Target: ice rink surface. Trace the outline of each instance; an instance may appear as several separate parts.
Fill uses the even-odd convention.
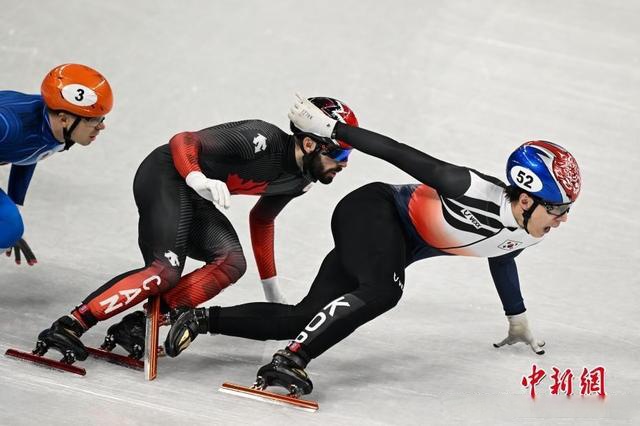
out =
[[[65,424],[127,425],[240,424],[346,425],[465,424],[639,424],[640,354],[639,204],[635,191],[640,183],[640,2],[619,0],[377,1],[313,2],[287,1],[69,1],[59,2],[0,0],[0,88],[37,93],[43,75],[56,64],[80,61],[101,70],[111,82],[116,98],[106,129],[90,148],[77,147],[38,164],[24,208],[25,237],[40,259],[36,267],[17,266],[8,258],[0,259],[0,351],[13,347],[31,349],[39,332],[112,277],[143,265],[137,246],[137,215],[130,186],[137,166],[150,151],[179,131],[196,130],[226,121],[258,117],[287,129],[286,113],[295,92],[341,98],[355,110],[362,125],[453,163],[469,166],[503,179],[506,156],[525,140],[546,139],[565,145],[579,159],[584,188],[566,223],[518,258],[522,289],[534,333],[547,343],[545,356],[537,356],[523,344],[494,350],[491,344],[505,337],[507,324],[484,258],[435,258],[417,263],[408,268],[404,297],[395,309],[365,326],[309,365],[320,410],[313,414],[229,396],[216,391],[223,380],[249,384],[257,371],[283,343],[203,335],[178,359],[161,359],[158,380],[146,383],[141,374],[90,359],[83,364],[89,372],[84,378],[35,367],[0,355],[0,425]],[[292,303],[304,296],[324,255],[332,246],[328,218],[340,197],[369,181],[408,183],[414,179],[378,159],[354,152],[348,168],[329,186],[318,185],[288,206],[278,218],[276,229],[277,265],[285,293]],[[248,237],[248,211],[257,198],[236,196],[228,213],[240,236],[250,264],[246,276],[209,304],[230,305],[263,299]],[[574,396],[551,395],[549,377],[537,388],[538,398],[532,401],[521,381],[535,363],[550,374],[553,366],[574,371]],[[606,399],[580,395],[579,373],[600,366],[606,367]],[[110,321],[84,335],[85,344],[99,344]],[[0,184],[5,189],[10,167],[0,167]]]

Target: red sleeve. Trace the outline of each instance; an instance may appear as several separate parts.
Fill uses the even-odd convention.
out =
[[[271,278],[277,275],[275,263],[274,250],[275,218],[284,207],[293,197],[289,195],[261,197],[251,211],[249,216],[250,226],[250,233],[253,251],[259,273],[261,279]]]
[[[183,132],[172,137],[169,143],[171,153],[175,167],[181,176],[184,178],[191,172],[196,171],[201,171],[199,164],[199,155],[201,148],[201,144],[196,134],[191,132]]]

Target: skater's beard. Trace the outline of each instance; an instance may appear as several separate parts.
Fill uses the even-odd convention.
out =
[[[338,165],[332,168],[326,169],[322,162],[322,158],[319,150],[309,154],[308,169],[310,174],[313,179],[318,181],[323,184],[329,184],[333,182],[334,176],[342,170],[342,167]]]

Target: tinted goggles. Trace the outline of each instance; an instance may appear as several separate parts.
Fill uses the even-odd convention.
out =
[[[539,202],[546,210],[548,214],[555,216],[561,216],[569,212],[569,211],[573,203],[558,204]]]
[[[349,156],[352,150],[351,148],[347,149],[343,149],[337,147],[326,150],[322,150],[322,154],[327,156],[338,162],[342,162],[347,161]]]

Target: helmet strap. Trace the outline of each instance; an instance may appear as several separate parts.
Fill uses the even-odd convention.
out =
[[[533,203],[529,209],[525,210],[523,208],[523,223],[525,231],[529,234],[528,228],[528,223],[531,216],[536,208],[539,204],[538,200],[535,199],[535,198],[531,198],[533,199]]]
[[[77,127],[81,120],[81,118],[80,117],[76,117],[74,121],[68,129],[67,128],[63,128],[63,134],[65,145],[65,146],[64,150],[68,150],[69,148],[75,144],[76,143],[72,140],[71,135],[73,131]]]

